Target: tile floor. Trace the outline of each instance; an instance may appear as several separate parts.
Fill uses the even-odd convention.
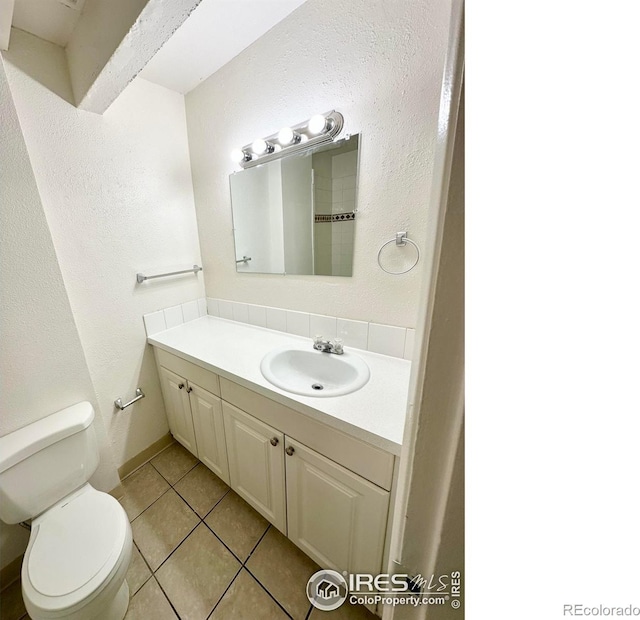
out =
[[[362,607],[345,605],[333,612],[322,612],[310,606],[305,593],[306,581],[319,567],[218,478],[176,442],[123,481],[125,495],[120,501],[130,518],[134,541],[133,555],[127,578],[130,588],[131,601],[125,620],[287,620],[374,620],[375,616]],[[0,594],[0,620],[20,620],[27,617],[20,593],[20,583],[15,581]]]

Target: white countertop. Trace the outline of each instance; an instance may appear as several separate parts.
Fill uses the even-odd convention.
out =
[[[406,413],[411,362],[406,360],[346,347],[366,361],[371,373],[368,383],[358,391],[345,395],[333,397],[312,397],[296,395],[275,387],[264,378],[260,370],[260,361],[271,350],[285,345],[303,349],[312,347],[312,339],[297,336],[216,317],[206,316],[148,337],[149,343],[215,373],[299,412],[396,455],[400,454]]]

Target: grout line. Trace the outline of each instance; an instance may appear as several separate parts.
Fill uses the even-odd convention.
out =
[[[131,596],[130,599],[132,599],[142,588],[153,576],[153,571],[144,557],[137,544],[132,539],[132,544],[137,550],[143,562],[149,571],[149,575],[141,585],[137,589]]]
[[[178,620],[182,620],[180,615],[174,606],[169,597],[163,588],[161,584],[157,578],[156,579],[154,574],[152,578],[153,578],[163,594],[174,612]]]
[[[177,480],[173,483],[150,461],[149,462],[156,472],[172,487],[183,479],[183,478],[200,464],[200,460],[196,460],[196,463],[190,468]]]
[[[250,569],[245,565],[244,568],[258,584],[268,595],[280,608],[285,614],[288,618],[292,618],[292,616],[276,598],[260,581],[257,576],[252,573]]]
[[[173,439],[172,443],[166,446],[161,450],[157,453],[153,455],[143,463],[130,472],[123,478],[121,479],[121,483],[144,467],[145,465],[150,464],[150,462],[176,443],[177,443],[175,439]]]
[[[179,491],[174,488],[173,490],[185,501],[198,517],[203,521],[207,518],[216,507],[224,498],[229,493],[230,488],[228,488],[223,494],[215,503],[213,507],[206,513],[204,517],[201,517],[189,503],[189,501],[185,497],[181,495]]]
[[[151,570],[154,577],[157,572],[171,557],[184,543],[197,528],[202,522],[200,521],[191,529],[179,543],[169,554],[161,563],[155,570]]]
[[[246,564],[252,556],[255,551],[264,538],[271,527],[271,523],[268,523],[268,525],[265,531],[259,539],[257,543],[256,543],[243,564],[243,565],[247,565]]]
[[[235,581],[241,572],[243,567],[241,565],[239,569],[232,579],[225,590],[224,591],[222,595],[218,600],[211,611],[207,617],[207,620],[209,619],[214,612],[217,607],[224,597]]]
[[[172,487],[168,487],[170,488],[165,489],[158,498],[157,498],[138,515],[133,519],[130,521],[130,525],[131,524],[141,516],[148,510],[156,503],[170,490],[172,490]]]
[[[269,523],[264,533],[260,537],[244,561],[235,553],[215,531],[210,525],[203,520],[203,523],[209,530],[222,544],[240,563],[244,567],[246,563],[252,555],[264,537],[271,526]]]
[[[223,495],[214,505],[207,513],[202,519],[203,521],[207,518],[209,517],[209,516],[228,494],[231,489],[227,484],[227,490]]]
[[[240,564],[242,568],[244,565],[242,561],[220,537],[205,521],[201,521],[204,525],[215,537],[232,555]]]

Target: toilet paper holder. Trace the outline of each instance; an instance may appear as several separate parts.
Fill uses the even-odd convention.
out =
[[[123,404],[121,398],[116,399],[114,402],[115,407],[120,410],[124,410],[126,408],[130,406],[139,400],[145,397],[145,395],[142,390],[142,389],[138,387],[135,392],[136,396],[132,400],[128,402]]]

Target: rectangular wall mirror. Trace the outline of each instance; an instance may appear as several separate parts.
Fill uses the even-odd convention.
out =
[[[237,172],[230,176],[230,183],[237,271],[244,273],[259,273],[340,276],[352,276],[358,165],[359,135],[354,135],[338,141]]]

